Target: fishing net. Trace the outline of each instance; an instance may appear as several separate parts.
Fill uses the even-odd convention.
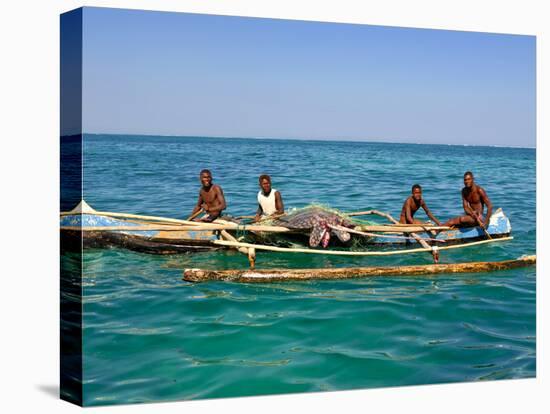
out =
[[[351,217],[345,212],[340,210],[321,203],[311,203],[303,207],[299,208],[294,207],[287,210],[284,216],[288,217],[306,212],[314,209],[321,210],[327,213],[333,214],[338,216],[354,225],[369,225],[376,224],[376,222],[355,217]],[[261,221],[261,224],[270,225],[276,225],[278,220],[277,218],[268,218]]]
[[[352,227],[356,226],[378,224],[373,221],[361,219],[351,216],[340,210],[320,203],[312,203],[300,208],[291,208],[287,210],[285,215],[277,218],[269,218],[261,221],[259,224],[267,226],[280,226],[293,228],[287,225],[299,216],[303,215],[307,216],[309,214],[315,215],[320,213],[340,217],[343,221],[342,225]],[[303,247],[305,242],[307,241],[308,233],[286,233],[254,232],[254,234],[249,234],[247,238],[251,241],[260,242],[267,245],[272,245],[282,247]],[[363,250],[368,243],[370,237],[352,237],[348,243],[345,242],[346,248],[353,250]],[[334,236],[333,240],[338,243]]]

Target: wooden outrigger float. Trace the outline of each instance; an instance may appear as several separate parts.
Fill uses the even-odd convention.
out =
[[[365,249],[351,250],[345,245],[324,249],[319,248],[278,246],[260,242],[263,235],[270,234],[277,238],[307,236],[307,231],[258,223],[250,224],[218,219],[211,223],[206,223],[163,217],[97,211],[93,209],[83,200],[74,210],[62,213],[60,218],[62,245],[70,249],[111,247],[116,246],[140,252],[159,254],[172,254],[196,252],[223,249],[235,249],[248,256],[250,267],[255,268],[256,251],[347,256],[384,256],[423,253],[437,254],[442,250],[460,248],[510,240],[511,224],[500,208],[494,213],[486,230],[478,227],[452,229],[447,227],[424,224],[405,225],[398,223],[387,214],[372,210],[348,215],[377,214],[392,220],[392,224],[382,224],[356,225],[353,229],[330,225],[335,231],[342,230],[348,231],[353,237],[360,238]],[[372,246],[401,247],[393,250],[372,250]],[[418,243],[422,247],[411,247]],[[247,238],[243,234],[252,236]]]
[[[277,269],[255,270],[220,270],[184,269],[183,280],[191,282],[224,281],[251,283],[266,283],[290,281],[331,280],[372,277],[381,277],[422,276],[431,275],[475,273],[506,270],[536,265],[536,256],[526,256],[513,260],[494,262],[480,262],[402,266],[336,268],[306,269]]]

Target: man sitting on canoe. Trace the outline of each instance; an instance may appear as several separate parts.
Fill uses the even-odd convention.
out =
[[[255,218],[256,222],[271,216],[279,216],[284,214],[284,206],[282,197],[279,191],[271,188],[271,179],[269,175],[265,174],[259,176],[260,190],[257,197],[258,201],[258,207]]]
[[[435,223],[439,226],[441,226],[440,221],[436,218],[433,215],[428,208],[422,196],[422,187],[418,184],[414,184],[412,187],[412,195],[406,199],[403,205],[400,218],[400,223],[409,224],[422,224],[422,222],[414,219],[414,214],[422,207],[429,218]]]
[[[218,218],[223,210],[226,209],[226,203],[222,188],[218,185],[212,183],[212,175],[210,171],[205,169],[200,172],[200,180],[202,187],[199,192],[199,195],[197,203],[193,210],[189,219],[190,220],[205,222],[211,222]],[[197,216],[204,212],[205,214],[202,218],[196,219]]]
[[[473,173],[468,170],[464,175],[464,187],[462,190],[462,194],[463,208],[466,214],[466,215],[453,218],[448,221],[443,225],[453,227],[463,227],[480,226],[486,229],[489,223],[492,213],[492,204],[484,189],[476,184],[475,185]],[[484,205],[487,209],[485,219],[483,216]]]

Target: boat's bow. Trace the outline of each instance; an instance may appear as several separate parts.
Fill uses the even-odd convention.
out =
[[[78,250],[82,247],[106,247],[117,246],[143,252],[162,254],[169,254],[192,251],[200,251],[220,248],[211,243],[219,238],[217,231],[195,231],[176,223],[177,219],[166,219],[120,213],[99,212],[94,209],[83,200],[71,211],[61,213],[60,218],[61,235],[64,241],[63,246],[72,250]],[[170,222],[169,224],[159,220]]]

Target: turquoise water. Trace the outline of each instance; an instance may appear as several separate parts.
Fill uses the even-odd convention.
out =
[[[483,274],[411,278],[381,278],[272,284],[188,283],[181,280],[184,267],[246,268],[247,258],[235,252],[217,252],[175,256],[153,256],[117,249],[84,251],[83,304],[84,403],[91,405],[206,398],[531,377],[536,375],[535,268]],[[86,135],[84,145],[84,198],[95,209],[184,218],[191,212],[199,190],[198,173],[203,167],[212,169],[215,182],[223,187],[231,215],[252,214],[256,210],[257,175],[268,172],[290,208],[317,202],[348,211],[375,208],[397,215],[414,182],[421,183],[428,206],[442,220],[461,213],[460,192],[463,172],[472,169],[496,207],[502,207],[512,222],[514,241],[442,252],[442,262],[508,259],[535,253],[535,149],[339,142]],[[257,267],[316,267],[429,263],[429,256],[358,258],[258,253]]]

